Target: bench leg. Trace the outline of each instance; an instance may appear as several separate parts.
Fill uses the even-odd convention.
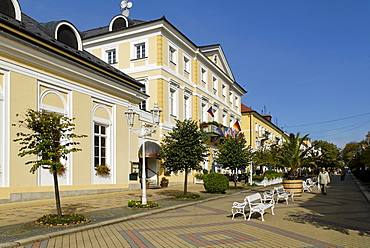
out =
[[[262,210],[263,211],[259,212],[261,216],[263,222],[264,220],[265,222],[264,218],[264,211]]]
[[[272,215],[276,215],[274,213],[274,206],[272,206],[271,209]]]

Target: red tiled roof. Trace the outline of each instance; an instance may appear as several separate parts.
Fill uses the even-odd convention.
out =
[[[250,108],[243,104],[241,104],[241,112],[250,112],[254,111],[254,110]]]

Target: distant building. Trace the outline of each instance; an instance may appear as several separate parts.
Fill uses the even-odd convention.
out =
[[[247,141],[247,146],[250,146],[253,150],[257,150],[270,147],[272,145],[283,145],[283,136],[284,132],[274,124],[272,122],[272,116],[265,114],[261,115],[256,111],[248,107],[243,104],[241,104],[242,123],[241,126],[242,131]]]

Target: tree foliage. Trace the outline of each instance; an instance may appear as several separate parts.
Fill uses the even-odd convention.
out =
[[[201,130],[199,128],[195,120],[186,120],[182,121],[176,120],[176,124],[171,131],[166,135],[161,144],[160,158],[163,160],[163,166],[172,171],[179,171],[184,172],[185,176],[184,187],[184,194],[187,194],[187,186],[188,174],[190,170],[197,170],[201,169],[200,163],[206,160],[208,153],[208,149],[205,145],[206,139],[205,133]]]
[[[248,166],[251,160],[251,153],[250,148],[247,148],[246,145],[247,141],[242,133],[238,133],[237,135],[233,136],[227,136],[223,142],[221,143],[215,159],[217,163],[222,164],[223,168],[227,168],[236,171],[239,169],[244,168]],[[237,181],[237,172],[234,175],[234,183],[236,187]]]
[[[61,211],[59,195],[57,172],[60,171],[64,171],[64,165],[61,163],[61,159],[67,160],[68,153],[80,151],[81,149],[72,147],[79,144],[71,139],[76,138],[82,138],[87,136],[85,135],[77,135],[73,133],[75,125],[71,122],[74,120],[64,116],[57,115],[53,113],[48,113],[44,111],[36,111],[28,108],[24,120],[19,120],[18,124],[13,124],[13,126],[19,125],[18,126],[27,128],[30,132],[19,132],[16,134],[17,138],[13,142],[18,142],[22,146],[19,150],[18,156],[23,157],[27,155],[34,155],[34,159],[25,163],[32,165],[30,172],[35,173],[40,166],[49,166],[53,175],[57,209],[58,214],[61,218]]]
[[[326,141],[318,140],[312,143],[316,150],[318,150],[322,153],[315,156],[315,162],[318,167],[337,167],[341,166],[340,159],[340,152],[339,148],[335,145]]]

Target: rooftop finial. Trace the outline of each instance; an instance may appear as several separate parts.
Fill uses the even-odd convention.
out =
[[[129,9],[131,8],[133,4],[131,3],[133,2],[129,2],[125,0],[123,0],[122,2],[121,0],[120,7],[121,12],[122,10],[122,15],[126,17],[128,17],[130,13]]]

